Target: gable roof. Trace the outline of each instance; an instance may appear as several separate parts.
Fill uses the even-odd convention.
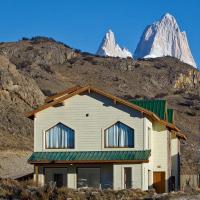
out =
[[[56,94],[49,97],[45,99],[45,102],[48,103],[54,100],[54,99],[59,98],[64,95],[69,94],[81,88],[81,86],[77,86],[70,88]]]
[[[166,100],[130,100],[130,102],[139,106],[153,112],[154,113],[161,119],[164,120],[166,120]]]
[[[115,96],[96,88],[97,87],[87,86],[84,87],[78,86],[77,87],[71,88],[51,97],[47,98],[45,102],[47,102],[45,104],[32,111],[26,113],[25,116],[31,119],[34,119],[35,115],[39,112],[53,106],[57,105],[70,98],[76,95],[81,94],[87,92],[89,93],[94,92],[98,94],[108,98],[112,100],[114,104],[120,104],[128,107],[137,111],[141,113],[145,116],[166,126],[168,129],[176,131],[180,131],[175,125],[168,122],[160,118],[153,112],[137,105],[132,103],[132,102],[127,101]],[[186,136],[185,138],[182,139],[186,139]]]

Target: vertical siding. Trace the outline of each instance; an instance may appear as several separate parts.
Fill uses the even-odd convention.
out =
[[[37,114],[34,123],[34,151],[51,151],[49,150],[45,150],[44,145],[44,131],[60,122],[71,128],[75,131],[75,150],[79,151],[90,150],[114,150],[112,149],[104,148],[104,130],[110,126],[118,121],[126,124],[135,130],[135,146],[134,150],[143,150],[143,134],[144,132],[143,127],[144,119],[139,112],[133,110],[124,106],[118,104],[116,105],[110,100],[94,93],[90,93],[92,94],[77,95],[65,101],[63,106],[52,107],[48,108]],[[89,114],[88,118],[85,114]],[[116,149],[119,150],[125,150],[123,149]]]

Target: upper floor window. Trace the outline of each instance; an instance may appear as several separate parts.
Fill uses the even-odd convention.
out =
[[[107,129],[105,131],[105,147],[112,147],[121,148],[119,147],[128,148],[133,148],[134,146],[134,129],[133,129],[126,125],[120,122],[117,122],[117,123],[113,125]]]
[[[70,128],[61,123],[58,123],[58,124],[51,128],[47,130],[45,135],[46,143],[46,148],[59,149],[70,148],[74,148],[74,130],[73,130]]]

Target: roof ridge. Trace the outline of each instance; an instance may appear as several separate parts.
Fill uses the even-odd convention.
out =
[[[52,98],[52,100],[41,106],[36,109],[26,113],[25,116],[31,119],[34,119],[36,113],[37,113],[43,110],[56,105],[74,96],[74,95],[78,95],[85,92],[91,93],[89,92],[94,92],[107,98],[113,101],[114,104],[121,104],[137,111],[141,113],[145,116],[151,118],[149,119],[157,121],[160,123],[164,125],[168,128],[175,130],[179,130],[176,126],[170,123],[169,123],[161,117],[156,115],[155,112],[152,111],[147,108],[141,106],[134,103],[130,101],[128,101],[118,97],[92,86],[88,85],[87,86],[81,87],[81,86],[76,89],[75,89],[70,93],[66,93],[65,95],[64,91],[61,95],[54,95]],[[56,99],[55,96],[57,97]]]

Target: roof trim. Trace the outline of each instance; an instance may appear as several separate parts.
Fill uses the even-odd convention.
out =
[[[177,137],[184,140],[187,140],[187,136],[181,132],[173,131],[171,132],[174,133],[176,136]]]
[[[72,97],[79,94],[86,92],[91,93],[89,92],[94,92],[101,95],[106,97],[112,100],[116,105],[116,103],[121,104],[128,107],[140,112],[141,113],[153,120],[157,121],[168,128],[168,129],[176,131],[181,131],[175,125],[168,122],[164,120],[162,120],[154,113],[132,103],[128,101],[122,99],[113,95],[103,91],[95,87],[89,86],[89,85],[84,87],[78,86],[74,87],[59,93],[46,99],[46,104],[43,105],[32,111],[25,113],[25,116],[31,119],[34,119],[35,115],[39,112],[48,108],[56,105],[63,102],[63,101]],[[183,139],[185,138],[180,137]]]
[[[106,97],[112,100],[116,103],[119,103],[123,105],[127,106],[131,108],[147,115],[155,120],[159,120],[159,117],[158,117],[152,112],[142,108],[129,102],[115,96],[98,89],[94,87],[88,86],[84,86],[86,87],[78,87],[77,89],[70,93],[66,93],[66,95],[62,93],[58,96],[59,95],[55,95],[51,98],[49,98],[47,99],[48,103],[43,105],[32,111],[26,113],[25,116],[32,119],[34,118],[35,114],[47,108],[55,105],[60,103],[69,98],[75,95],[80,94],[86,92],[94,92]],[[68,89],[67,91],[69,91]],[[60,95],[60,99],[59,97]]]
[[[88,160],[72,161],[68,161],[64,160],[60,161],[61,160],[55,161],[43,160],[41,161],[28,161],[29,164],[85,164],[90,163],[94,164],[97,163],[125,163],[136,164],[147,163],[150,161],[148,160]]]
[[[48,96],[45,100],[45,103],[48,103],[54,100],[55,99],[67,94],[69,94],[83,87],[79,86],[76,86],[71,88],[70,88],[61,92],[49,97]]]

